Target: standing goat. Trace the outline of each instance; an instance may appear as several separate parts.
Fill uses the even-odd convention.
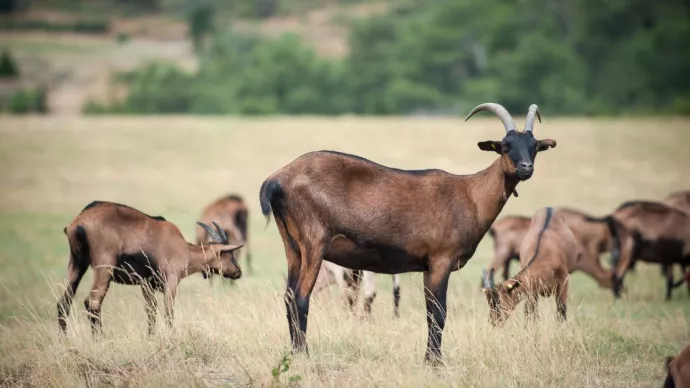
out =
[[[567,313],[568,278],[582,254],[580,246],[571,231],[562,212],[550,207],[539,209],[533,217],[527,234],[520,250],[521,271],[513,277],[496,286],[494,280],[494,270],[482,270],[483,287],[490,309],[490,321],[494,325],[504,322],[522,299],[526,299],[525,313],[528,318],[535,316],[539,296],[555,296],[559,318],[565,321]]]
[[[611,215],[605,218],[611,230],[615,243],[612,253],[614,268],[614,295],[619,298],[623,284],[623,277],[630,262],[634,258],[644,261],[662,264],[667,271],[666,292],[666,300],[670,300],[673,289],[683,284],[683,278],[677,284],[673,278],[673,264],[679,264],[684,267],[690,265],[690,214],[660,202],[648,201],[628,201],[619,206]]]
[[[243,198],[235,194],[231,194],[216,200],[208,205],[202,212],[199,221],[206,224],[209,224],[214,221],[222,228],[225,234],[229,237],[229,241],[234,244],[243,244],[244,248],[239,250],[235,254],[240,257],[244,256],[248,272],[252,274],[251,255],[248,244],[248,209],[243,200]],[[197,236],[196,245],[213,241],[210,233],[203,227],[197,226],[196,231]],[[208,277],[206,273],[203,273],[204,277]]]
[[[306,336],[310,297],[323,259],[348,268],[391,274],[410,272],[423,272],[427,312],[428,338],[425,362],[440,363],[442,334],[446,317],[446,295],[450,273],[463,267],[473,255],[480,241],[520,182],[531,178],[536,153],[557,145],[553,139],[536,140],[532,133],[535,117],[539,117],[538,106],[530,106],[523,131],[518,131],[511,116],[503,106],[486,102],[474,108],[466,119],[481,111],[487,110],[497,114],[505,127],[505,137],[500,141],[485,141],[478,143],[480,150],[498,153],[499,158],[484,170],[472,175],[456,175],[440,170],[404,170],[387,167],[357,156],[331,151],[311,152],[303,155],[267,178],[260,188],[260,201],[263,214],[269,219],[272,212],[283,241],[288,267],[286,298],[287,317],[293,351],[308,351]]]
[[[612,239],[610,231],[607,225],[581,211],[567,208],[558,208],[558,210],[565,218],[567,225],[584,250],[584,254],[581,260],[577,261],[574,270],[582,271],[592,277],[602,288],[613,289],[612,271],[603,268],[599,259],[600,254],[611,250],[612,244]],[[495,256],[489,268],[495,270],[503,268],[504,281],[508,279],[510,260],[514,258],[519,260],[519,250],[530,224],[530,218],[521,216],[507,216],[495,222],[490,229],[490,233],[494,240],[494,248]]]
[[[364,288],[364,308],[365,314],[370,315],[371,311],[371,307],[376,296],[376,285],[375,280],[376,274],[370,271],[352,270],[324,260],[318,276],[313,292],[317,292],[325,288],[334,283],[339,287],[341,293],[345,295],[348,305],[352,312],[357,302],[360,287]],[[399,274],[393,274],[394,317],[399,317],[400,287]]]
[[[234,279],[241,278],[241,270],[234,257],[233,251],[239,249],[242,245],[230,245],[223,230],[216,225],[217,232],[204,224],[199,224],[208,230],[214,241],[206,246],[188,244],[179,229],[162,217],[153,217],[125,205],[109,202],[95,201],[86,206],[81,212],[64,230],[70,245],[70,257],[65,291],[57,304],[59,327],[66,332],[66,318],[69,314],[73,297],[82,278],[89,266],[93,266],[93,283],[89,294],[84,303],[89,316],[93,333],[101,331],[101,306],[111,281],[121,284],[141,286],[146,305],[149,335],[153,333],[156,317],[157,302],[154,291],[164,292],[164,303],[167,323],[172,326],[174,302],[178,285],[183,278],[200,271],[210,271]]]

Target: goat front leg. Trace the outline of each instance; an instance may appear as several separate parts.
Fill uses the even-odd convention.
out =
[[[167,276],[165,280],[164,295],[164,306],[165,310],[166,322],[169,328],[173,328],[174,314],[174,304],[176,296],[176,292],[179,282],[178,276]]]
[[[157,311],[157,300],[155,296],[155,292],[152,287],[149,283],[145,282],[142,286],[142,292],[145,302],[145,306],[147,317],[148,331],[147,333],[150,338],[154,334],[155,330],[156,319]]]
[[[445,327],[446,313],[446,300],[448,284],[450,273],[450,260],[439,258],[430,258],[429,271],[424,273],[424,288],[427,314],[428,336],[427,350],[425,356],[425,363],[433,365],[440,365],[442,356],[441,351],[442,333]]]
[[[93,336],[102,332],[101,310],[102,303],[109,288],[112,276],[111,273],[111,269],[107,266],[93,267],[94,273],[91,290],[84,303],[90,320],[92,332]]]

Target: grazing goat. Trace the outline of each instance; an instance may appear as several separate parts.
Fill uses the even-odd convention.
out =
[[[325,288],[334,283],[338,285],[342,294],[344,294],[352,312],[357,302],[360,286],[364,287],[364,311],[369,316],[371,312],[371,307],[376,296],[376,292],[375,273],[370,271],[352,270],[324,260],[318,276],[313,292],[317,292]],[[399,274],[393,274],[394,317],[399,317],[400,286],[399,279]]]
[[[533,217],[528,231],[520,249],[521,271],[513,277],[496,286],[494,280],[494,270],[482,270],[484,285],[483,290],[490,308],[490,321],[494,326],[504,322],[522,299],[526,299],[525,313],[528,318],[535,317],[538,297],[542,296],[547,297],[555,295],[558,313],[561,320],[566,320],[568,281],[569,276],[582,253],[579,244],[570,230],[561,211],[549,207],[538,210]]]
[[[629,201],[622,204],[610,215],[605,218],[614,238],[614,248],[612,252],[614,271],[614,283],[613,292],[616,297],[620,296],[623,283],[623,277],[630,261],[635,257],[639,260],[661,264],[665,266],[667,272],[666,293],[666,300],[670,300],[673,289],[683,284],[683,278],[676,284],[673,278],[673,264],[684,266],[690,265],[690,214],[660,202],[648,201]]]
[[[516,193],[517,184],[532,177],[536,153],[557,145],[553,139],[536,140],[532,132],[535,119],[539,114],[537,105],[530,106],[523,131],[518,131],[511,116],[505,108],[498,104],[486,103],[473,108],[466,119],[481,111],[487,110],[497,114],[505,127],[505,137],[500,141],[484,141],[478,143],[480,150],[494,152],[500,155],[489,167],[473,175],[454,175],[441,170],[404,170],[387,167],[357,156],[331,151],[310,152],[301,156],[267,178],[259,189],[262,212],[269,220],[272,212],[284,244],[288,268],[286,299],[287,318],[293,351],[303,351],[308,354],[306,335],[310,296],[323,259],[348,268],[391,274],[410,272],[424,272],[424,286],[427,311],[428,338],[425,362],[440,363],[442,334],[446,317],[446,295],[450,273],[463,267],[473,255],[480,241],[511,195]]]
[[[204,246],[189,244],[175,225],[159,216],[153,217],[125,205],[109,202],[95,201],[86,206],[81,212],[64,230],[70,246],[70,257],[65,291],[57,304],[59,327],[66,332],[66,318],[69,314],[74,294],[85,272],[92,265],[94,274],[91,290],[84,303],[90,318],[93,333],[101,331],[101,306],[111,281],[121,284],[141,286],[146,305],[149,335],[154,332],[157,303],[154,291],[164,292],[164,303],[167,323],[172,326],[174,301],[179,282],[191,274],[202,271],[210,271],[234,279],[241,278],[241,270],[234,257],[233,251],[239,249],[242,245],[230,245],[223,230],[216,225],[217,231],[213,231],[208,225],[201,224],[213,238],[213,242]]]
[[[575,265],[574,270],[582,271],[596,280],[600,287],[611,289],[613,285],[612,278],[612,271],[603,268],[599,259],[600,254],[611,250],[612,241],[610,231],[607,225],[581,211],[567,208],[558,208],[559,212],[565,217],[566,223],[584,250],[584,255]],[[507,216],[495,222],[490,229],[490,233],[494,240],[494,248],[495,256],[489,268],[495,270],[503,268],[503,279],[508,280],[510,262],[513,258],[519,260],[519,250],[530,224],[530,218],[522,216]]]
[[[686,345],[675,357],[668,357],[666,360],[666,365],[667,375],[664,383],[663,388],[690,388],[690,345]]]
[[[234,244],[243,244],[244,248],[234,253],[241,258],[243,255],[246,262],[247,271],[252,274],[251,255],[248,244],[248,209],[242,198],[234,193],[216,200],[207,206],[202,212],[199,221],[206,224],[210,224],[213,220],[222,228],[225,234],[229,237],[229,241]],[[211,234],[203,227],[197,226],[196,231],[197,238],[196,243],[198,244],[212,242]],[[202,273],[205,277],[209,277],[207,273]]]

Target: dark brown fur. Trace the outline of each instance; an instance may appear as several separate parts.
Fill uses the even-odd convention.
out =
[[[558,208],[559,212],[565,217],[568,226],[582,247],[585,254],[576,264],[574,269],[584,272],[593,278],[602,288],[613,289],[612,271],[602,267],[599,257],[602,253],[611,251],[612,239],[610,231],[607,225],[581,211],[567,208]],[[530,224],[530,218],[522,216],[507,216],[494,223],[490,229],[490,233],[494,240],[494,259],[488,269],[494,270],[503,269],[503,276],[504,280],[508,279],[511,259],[519,259],[519,250]]]
[[[64,229],[70,248],[70,257],[65,292],[57,303],[59,325],[64,333],[66,329],[66,318],[69,314],[73,296],[86,270],[91,266],[94,272],[92,288],[85,302],[94,333],[100,331],[101,325],[100,315],[102,302],[112,280],[116,283],[141,286],[145,300],[150,334],[154,331],[157,303],[154,291],[164,292],[165,311],[168,324],[172,325],[174,301],[178,284],[184,278],[194,273],[208,270],[236,279],[242,275],[232,252],[242,246],[215,243],[202,246],[187,243],[179,229],[173,224],[160,217],[152,217],[128,206],[110,202],[97,201],[90,204]]]
[[[690,345],[686,345],[675,357],[667,357],[666,364],[667,375],[663,387],[666,388],[690,388]]]
[[[616,246],[613,251],[614,271],[614,294],[619,297],[623,282],[623,277],[630,262],[633,257],[640,260],[664,265],[667,271],[666,301],[671,298],[672,289],[682,285],[683,279],[678,284],[674,284],[672,268],[675,263],[684,266],[690,265],[690,215],[678,209],[660,202],[646,201],[629,201],[618,207],[616,211],[607,218],[614,236]]]
[[[450,273],[463,267],[473,255],[478,244],[505,204],[520,180],[529,179],[533,170],[532,163],[537,152],[556,145],[554,140],[536,141],[530,131],[518,132],[504,122],[506,134],[502,142],[487,141],[478,144],[480,149],[497,153],[501,156],[486,169],[473,175],[455,175],[439,170],[407,171],[386,167],[360,157],[331,151],[310,152],[300,157],[267,178],[259,189],[262,211],[268,218],[272,212],[283,241],[288,265],[286,308],[293,350],[308,352],[306,336],[309,301],[323,259],[351,269],[391,274],[423,271],[427,310],[428,340],[425,360],[432,363],[441,362],[441,339],[446,317],[446,293]],[[535,105],[530,111],[534,122]]]
[[[199,221],[209,225],[213,220],[223,229],[229,238],[230,242],[234,244],[244,244],[243,248],[236,252],[236,256],[243,256],[246,263],[247,272],[252,273],[253,269],[251,265],[251,254],[248,242],[248,229],[249,211],[242,197],[236,194],[232,194],[218,199],[209,204],[202,212]],[[197,244],[206,243],[210,241],[209,233],[203,228],[197,225],[196,229],[197,239]]]
[[[518,274],[495,287],[493,283],[493,271],[488,271],[488,277],[485,281],[483,290],[490,308],[490,320],[493,325],[499,324],[506,320],[511,312],[521,300],[526,299],[525,312],[527,317],[536,317],[536,309],[539,296],[547,297],[555,295],[559,318],[565,321],[567,308],[568,278],[576,263],[582,256],[582,251],[580,245],[568,226],[566,219],[562,211],[551,208],[542,208],[537,211],[533,217],[526,236],[520,248],[520,260],[523,268]]]

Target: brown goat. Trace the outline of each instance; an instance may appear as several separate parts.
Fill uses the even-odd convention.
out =
[[[673,264],[679,264],[684,267],[690,265],[690,214],[660,202],[648,201],[630,201],[622,204],[609,216],[605,218],[611,230],[615,243],[612,253],[614,268],[614,295],[619,298],[623,284],[623,277],[632,258],[640,260],[664,265],[667,271],[666,294],[666,300],[670,300],[673,289],[682,285],[684,279],[675,284],[673,277]]]
[[[690,214],[690,191],[678,191],[670,194],[662,201],[665,204],[674,207],[683,211]],[[632,258],[628,266],[628,270],[634,270],[638,258]],[[661,267],[662,276],[666,277],[669,270],[665,264],[662,264]],[[686,266],[681,266],[684,273],[686,272]],[[688,283],[688,291],[690,294],[690,283]]]
[[[59,327],[66,332],[66,318],[69,314],[73,296],[82,278],[90,265],[94,268],[93,284],[84,304],[89,315],[93,333],[101,332],[101,306],[111,281],[121,284],[141,286],[146,305],[149,335],[154,332],[157,303],[154,291],[164,292],[164,303],[167,323],[172,326],[174,301],[179,281],[195,272],[210,271],[234,279],[240,278],[242,272],[232,253],[242,245],[229,245],[225,233],[216,224],[217,232],[203,224],[213,238],[214,242],[204,246],[188,244],[176,226],[159,216],[153,217],[125,205],[109,202],[95,201],[86,206],[80,213],[64,230],[70,245],[70,257],[65,291],[57,304]]]
[[[592,277],[601,287],[611,289],[613,285],[612,278],[612,271],[603,268],[599,259],[600,254],[611,250],[612,242],[611,234],[607,225],[581,211],[567,208],[558,208],[559,212],[565,217],[566,223],[575,237],[583,248],[585,254],[575,265],[574,270],[582,271]],[[530,224],[530,218],[522,216],[507,216],[495,222],[490,229],[490,233],[494,240],[494,259],[488,269],[496,270],[502,267],[504,280],[508,279],[510,260],[514,258],[519,260],[519,250]]]
[[[213,220],[222,228],[225,234],[229,237],[229,241],[234,244],[243,244],[245,247],[234,253],[240,257],[244,256],[248,273],[254,272],[251,265],[251,254],[248,244],[248,220],[249,214],[248,209],[243,200],[243,198],[235,194],[229,194],[210,203],[203,211],[198,221],[209,225]],[[212,242],[211,234],[203,227],[197,226],[196,231],[197,237],[196,244]],[[208,277],[207,273],[203,273],[204,277]]]
[[[502,141],[485,141],[478,143],[480,150],[498,153],[500,157],[487,168],[473,175],[454,175],[441,170],[403,170],[387,167],[357,156],[331,151],[311,152],[303,155],[267,178],[260,188],[260,201],[263,214],[269,219],[272,212],[283,241],[288,267],[286,305],[292,350],[308,352],[306,334],[310,297],[323,259],[348,268],[390,274],[409,272],[423,272],[427,312],[428,338],[425,362],[438,363],[441,359],[441,344],[446,315],[446,295],[450,273],[463,267],[473,255],[480,241],[520,182],[531,178],[536,154],[556,145],[554,140],[535,140],[532,131],[535,117],[539,117],[537,105],[531,105],[527,116],[524,131],[518,131],[508,111],[498,104],[486,103],[475,107],[465,120],[482,110],[492,111],[502,120],[506,133]]]
[[[563,213],[550,207],[538,209],[533,217],[527,234],[520,249],[522,269],[518,274],[496,286],[494,282],[494,270],[483,270],[482,275],[484,282],[483,290],[490,308],[490,321],[494,325],[504,322],[520,301],[526,298],[525,313],[528,318],[535,317],[538,297],[555,296],[559,318],[565,321],[567,312],[568,277],[582,253],[580,246],[567,224]]]
[[[675,357],[668,357],[666,360],[666,365],[667,375],[664,383],[663,388],[690,388],[690,345],[686,345]]]

